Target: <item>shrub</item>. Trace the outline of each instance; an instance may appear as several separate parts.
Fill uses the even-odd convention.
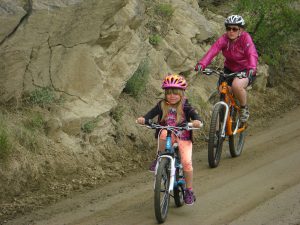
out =
[[[149,38],[149,43],[155,46],[156,46],[160,43],[162,39],[160,35],[154,34],[155,35],[151,35]]]
[[[157,4],[155,7],[155,13],[160,16],[164,18],[170,18],[173,14],[174,10],[171,4]]]
[[[48,87],[43,87],[38,89],[37,89],[30,93],[29,98],[29,103],[34,105],[38,105],[42,107],[46,107],[45,106],[50,104],[54,102],[55,100],[55,93],[53,89],[54,88]]]
[[[149,75],[149,69],[148,60],[143,60],[140,64],[138,68],[134,73],[133,75],[128,81],[124,89],[124,92],[129,94],[136,98],[137,98],[140,93],[145,90],[146,85]]]
[[[30,114],[28,118],[23,122],[25,127],[30,130],[33,131],[42,129],[44,126],[44,119],[42,115],[42,114],[35,112],[31,114]]]
[[[120,121],[122,117],[124,112],[124,108],[122,106],[118,106],[112,110],[110,115],[111,115],[112,118],[117,122],[119,122]]]
[[[36,152],[38,151],[40,146],[38,140],[36,132],[32,130],[30,130],[25,127],[18,127],[15,132],[16,137],[20,145],[22,146],[26,149],[32,152]]]
[[[300,17],[300,13],[291,5],[296,1],[292,0],[267,0],[263,1],[257,0],[239,0],[235,11],[239,12],[241,11],[246,12],[244,16],[248,30],[252,35],[258,51],[263,60],[270,65],[277,67],[282,65],[287,55],[286,47],[285,45],[292,42],[293,36],[296,37],[298,31],[299,35]]]
[[[99,120],[98,116],[97,118],[91,120],[86,122],[82,125],[81,130],[85,133],[91,133],[96,127]]]

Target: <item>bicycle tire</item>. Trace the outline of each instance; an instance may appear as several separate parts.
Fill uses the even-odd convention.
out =
[[[224,108],[225,107],[220,104],[214,107],[211,119],[209,134],[208,147],[208,161],[210,168],[214,168],[218,166],[221,158],[224,138],[221,137],[221,131],[224,121]]]
[[[162,223],[166,220],[168,212],[169,205],[170,199],[169,189],[170,181],[170,171],[169,166],[170,168],[170,163],[169,159],[166,158],[162,158],[159,163],[155,179],[154,200],[155,215],[158,223]]]
[[[245,131],[232,135],[230,135],[229,138],[229,147],[230,153],[232,157],[237,157],[241,155],[245,141],[246,133]],[[238,114],[236,109],[232,109],[231,115],[232,119],[232,130],[234,130],[235,129],[237,124]]]
[[[184,205],[184,185],[180,184],[177,184],[176,188],[175,186],[173,191],[174,193],[174,197],[175,205],[178,207],[180,207]],[[177,168],[176,171],[176,181],[178,182],[180,178],[179,175],[179,170],[182,170],[182,168]]]

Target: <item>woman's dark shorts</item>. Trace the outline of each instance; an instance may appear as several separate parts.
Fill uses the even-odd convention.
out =
[[[252,85],[254,82],[256,78],[256,76],[252,76],[249,78],[248,76],[249,83],[248,81],[248,86]],[[225,67],[224,69],[224,73],[228,74],[233,73],[232,71]],[[224,80],[223,76],[222,78],[221,76],[218,81],[218,85],[220,85]],[[234,78],[227,80],[229,86],[232,86],[232,83]],[[246,70],[242,70],[244,71],[240,71],[243,72],[247,72]]]

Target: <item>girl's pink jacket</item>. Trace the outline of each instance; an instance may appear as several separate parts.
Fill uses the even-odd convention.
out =
[[[211,47],[201,60],[197,63],[202,66],[202,69],[204,69],[209,65],[214,57],[215,57],[221,50],[225,58],[224,66],[233,72],[237,72],[245,70],[250,71],[248,70],[253,69],[255,74],[257,67],[258,55],[254,44],[251,37],[247,32],[243,31],[236,41],[232,42],[227,36],[225,32]]]

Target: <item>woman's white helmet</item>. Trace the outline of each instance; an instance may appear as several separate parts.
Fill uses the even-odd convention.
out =
[[[243,16],[236,15],[232,15],[228,17],[225,21],[225,25],[226,27],[230,25],[236,25],[240,27],[244,27],[245,26],[245,22],[243,18],[241,17]]]

